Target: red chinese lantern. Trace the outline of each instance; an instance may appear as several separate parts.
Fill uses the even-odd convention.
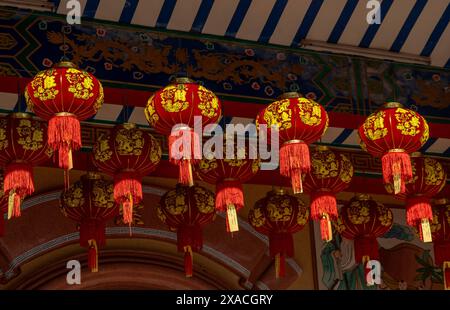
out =
[[[132,221],[133,206],[137,205],[143,200],[142,185],[142,178],[154,170],[159,163],[161,158],[161,148],[159,143],[150,133],[140,130],[135,124],[125,123],[125,124],[116,126],[109,135],[103,135],[99,137],[93,151],[93,161],[99,170],[114,177],[114,196],[115,202],[123,207],[123,219],[125,224],[131,225]]]
[[[276,278],[285,276],[285,256],[294,257],[294,251],[293,234],[301,230],[308,223],[309,217],[309,210],[300,198],[285,194],[282,189],[268,192],[266,197],[256,202],[254,207],[248,213],[249,222],[257,231],[266,235],[269,237],[270,256],[275,259]]]
[[[7,195],[5,195],[3,190],[4,182],[3,174],[0,174],[0,237],[4,236],[5,230],[5,223],[4,216],[8,211],[8,199]]]
[[[391,229],[393,224],[393,214],[390,209],[372,199],[369,195],[363,194],[357,194],[348,203],[341,208],[339,218],[335,226],[340,235],[345,238],[350,240],[354,240],[355,254],[355,258],[356,262],[365,264],[370,260],[379,260],[378,243],[377,238],[381,237]]]
[[[395,194],[405,193],[405,183],[412,178],[412,172],[409,154],[418,150],[428,140],[429,134],[429,129],[426,120],[419,114],[411,110],[404,108],[400,103],[394,102],[384,104],[383,108],[376,112],[371,114],[359,128],[359,133],[362,148],[366,150],[372,155],[376,157],[381,157],[382,161],[382,168],[384,184],[393,183]]]
[[[54,68],[39,72],[27,86],[25,95],[28,107],[38,116],[49,121],[48,130],[48,144],[54,151],[58,151],[59,167],[67,171],[72,169],[72,152],[81,148],[81,138],[80,121],[87,119],[95,115],[103,103],[104,98],[102,85],[93,75],[87,72],[77,69],[73,63],[67,62],[60,62]]]
[[[244,148],[240,149],[235,145],[234,149],[235,151],[233,159],[202,159],[196,168],[199,179],[212,184],[216,184],[216,194],[215,207],[218,212],[227,212],[226,223],[228,232],[234,232],[239,230],[237,216],[237,211],[244,207],[244,196],[242,186],[243,183],[251,179],[258,172],[260,163],[259,159],[250,159],[248,148]]]
[[[431,198],[436,195],[442,190],[446,183],[446,174],[443,166],[435,159],[425,157],[418,153],[413,153],[411,157],[412,175],[412,179],[405,184],[405,191],[396,195],[395,197],[406,201],[406,215],[408,225],[418,228],[420,237],[425,242],[432,242],[432,237],[430,227],[430,223],[433,219],[431,203]],[[386,184],[387,192],[393,193],[393,184]]]
[[[185,273],[187,277],[193,276],[193,252],[197,252],[202,249],[203,243],[202,228],[207,224],[213,221],[215,217],[214,202],[214,195],[211,191],[199,186],[194,186],[190,187],[179,184],[175,189],[169,191],[161,198],[160,203],[157,209],[157,214],[161,221],[168,225],[170,229],[177,231],[177,246],[179,252],[184,252],[184,263]]]
[[[80,237],[79,241],[81,246],[88,248],[88,266],[92,272],[98,272],[98,249],[106,244],[105,229],[106,222],[118,214],[119,210],[113,199],[113,187],[112,183],[104,180],[99,174],[93,172],[89,172],[82,176],[80,180],[71,185],[67,190],[63,192],[60,199],[62,212],[67,217],[79,223],[79,227]]]
[[[303,192],[302,181],[302,175],[309,172],[311,167],[309,150],[308,145],[315,141],[319,140],[326,131],[328,124],[328,116],[324,108],[319,104],[312,100],[301,97],[297,92],[289,92],[282,95],[280,100],[274,102],[260,112],[256,119],[256,123],[259,129],[261,125],[266,125],[269,138],[271,134],[271,127],[274,126],[279,130],[280,156],[280,172],[282,176],[290,177],[293,190],[295,194]]]
[[[336,194],[346,189],[349,185],[353,176],[353,167],[351,161],[345,155],[333,151],[324,146],[319,146],[311,153],[311,164],[312,168],[310,172],[305,175],[304,184],[305,190],[311,195],[311,217],[313,220],[320,221],[322,239],[326,241],[332,240],[332,232],[331,221],[335,221],[338,216],[338,212],[336,198]]]
[[[46,142],[46,127],[43,122],[33,119],[30,114],[22,113],[14,113],[0,120],[0,166],[4,168],[4,184],[3,189],[5,194],[8,198],[8,218],[20,216],[20,204],[23,199],[34,192],[33,167],[42,163],[50,158],[51,153]]]
[[[174,83],[156,92],[149,100],[145,110],[146,117],[150,125],[160,133],[169,137],[169,158],[172,163],[179,166],[179,183],[191,186],[193,185],[192,165],[197,160],[202,159],[201,144],[201,138],[194,130],[194,126],[202,130],[205,125],[217,123],[221,116],[221,103],[215,94],[201,85],[196,84],[188,78],[178,78]]]
[[[433,220],[431,223],[431,230],[433,241],[434,246],[434,250],[435,264],[438,266],[442,266],[444,282],[445,289],[450,290],[450,201],[447,199],[440,199],[435,201],[433,208]]]

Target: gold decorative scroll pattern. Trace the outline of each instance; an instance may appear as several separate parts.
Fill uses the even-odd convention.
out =
[[[383,138],[387,135],[388,131],[386,127],[384,126],[384,122],[386,113],[383,111],[379,111],[379,112],[372,114],[369,116],[364,124],[364,133],[367,138],[373,141],[373,140],[377,140]]]
[[[340,153],[341,161],[340,163],[332,151],[327,150],[313,153],[311,160],[313,169],[312,173],[319,179],[333,178],[339,176],[343,182],[348,183],[351,181],[353,173],[353,166],[348,158],[344,155]]]
[[[397,108],[395,113],[395,117],[397,121],[397,125],[396,127],[399,131],[400,129],[401,134],[406,135],[414,136],[420,133],[420,119],[418,115],[413,111],[401,108]]]
[[[127,156],[128,155],[140,156],[142,154],[142,150],[144,146],[144,138],[143,136],[144,132],[140,130],[133,128],[131,129],[123,128],[118,130],[115,140],[117,150],[119,155]]]
[[[33,121],[29,119],[23,119],[19,121],[19,125],[17,128],[18,138],[17,143],[22,146],[24,150],[37,151],[35,150],[41,149],[44,145],[43,134],[43,130],[38,122]]]

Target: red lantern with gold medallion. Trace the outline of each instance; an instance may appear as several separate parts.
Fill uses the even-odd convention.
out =
[[[179,166],[179,183],[191,186],[193,185],[192,164],[202,158],[201,138],[194,130],[195,126],[202,130],[205,125],[217,123],[221,116],[221,103],[214,93],[202,86],[195,83],[191,80],[186,78],[178,78],[174,83],[154,93],[149,100],[145,110],[145,114],[150,126],[156,129],[160,133],[169,137],[169,158],[172,163]],[[200,121],[196,124],[196,117],[201,117]]]
[[[317,146],[311,155],[312,167],[311,171],[305,175],[304,184],[305,190],[311,195],[311,219],[320,221],[322,239],[329,242],[332,238],[332,229],[331,222],[336,220],[338,216],[338,212],[336,198],[336,194],[346,189],[349,185],[353,176],[353,166],[350,160],[343,154],[331,150],[325,146]]]
[[[234,158],[230,159],[223,158],[218,160],[214,158],[210,159],[205,158],[201,160],[196,168],[196,172],[199,178],[204,181],[212,184],[216,184],[216,194],[215,207],[218,212],[227,212],[227,232],[233,232],[238,231],[237,211],[244,207],[244,196],[242,186],[243,183],[251,179],[258,172],[260,162],[258,158],[252,159],[247,148],[238,149],[238,145],[234,145]]]
[[[438,266],[442,266],[444,282],[445,289],[450,290],[450,199],[439,199],[434,202],[433,211],[433,220],[431,223],[431,230],[433,241],[434,246],[434,250],[435,264]]]
[[[311,167],[309,150],[308,145],[315,141],[319,140],[326,131],[328,124],[328,116],[324,108],[319,104],[312,100],[301,97],[299,93],[293,92],[282,94],[281,99],[272,103],[258,114],[256,121],[257,126],[260,130],[261,125],[267,125],[268,138],[271,136],[272,126],[275,126],[279,130],[280,156],[280,172],[282,176],[290,177],[293,190],[295,194],[303,192],[302,181],[302,175],[309,172]]]
[[[52,68],[38,73],[27,86],[25,94],[27,104],[31,111],[41,118],[49,121],[48,130],[48,144],[54,151],[58,151],[59,167],[67,171],[72,169],[72,152],[81,148],[81,136],[80,121],[87,119],[95,115],[103,103],[104,95],[101,83],[90,73],[77,69],[73,63],[67,62],[60,62]]]
[[[14,113],[0,120],[0,166],[4,168],[4,184],[3,189],[6,196],[8,196],[8,218],[20,216],[20,205],[22,200],[34,192],[33,167],[42,163],[49,159],[52,153],[47,144],[46,129],[45,123],[32,118],[30,114],[24,113]]]
[[[276,278],[285,276],[285,256],[294,257],[294,251],[293,234],[303,229],[308,222],[309,218],[309,210],[300,198],[286,194],[280,189],[267,193],[266,197],[257,201],[252,209],[250,209],[248,217],[250,224],[259,232],[268,236],[269,240],[270,254],[275,260]]]
[[[429,134],[429,128],[425,119],[418,113],[403,107],[400,103],[394,102],[388,102],[380,110],[371,114],[359,128],[359,135],[361,139],[361,146],[371,154],[376,157],[381,157],[382,163],[383,180],[385,184],[390,183],[394,184],[394,194],[400,194],[405,192],[405,183],[409,181],[412,177],[412,169],[409,154],[418,150],[428,140]]]
[[[82,176],[80,180],[71,185],[67,190],[62,193],[60,198],[61,210],[65,216],[79,223],[80,241],[80,246],[88,248],[88,266],[92,272],[98,272],[98,248],[106,245],[105,229],[105,225],[107,221],[113,218],[118,214],[119,210],[113,199],[113,184],[103,179],[99,174],[93,172],[89,172]]]
[[[109,135],[104,135],[99,137],[93,151],[93,161],[100,171],[104,172],[114,177],[114,196],[115,202],[123,207],[123,219],[125,224],[132,224],[133,207],[141,202],[143,198],[141,179],[155,169],[159,163],[161,158],[161,148],[159,143],[151,134],[140,129],[134,124],[130,123],[126,123],[121,125],[117,125]]]
[[[432,242],[432,237],[430,227],[430,223],[433,219],[431,203],[431,198],[438,194],[442,190],[446,183],[446,175],[444,167],[435,159],[422,156],[420,153],[413,153],[411,157],[412,175],[412,179],[405,184],[405,192],[395,195],[396,198],[406,201],[406,217],[408,225],[418,228],[420,237],[425,242]],[[393,184],[386,184],[387,191],[393,193]]]
[[[369,195],[363,194],[357,194],[346,204],[341,208],[339,218],[335,226],[340,235],[345,238],[350,240],[354,240],[355,252],[355,262],[364,264],[370,260],[379,260],[378,245],[377,238],[381,237],[391,229],[393,224],[393,214],[390,209],[372,199]]]
[[[157,214],[161,221],[169,226],[173,230],[177,230],[177,246],[179,252],[184,252],[184,265],[186,276],[190,278],[193,274],[193,253],[202,250],[203,242],[202,230],[204,226],[213,221],[215,217],[214,202],[214,194],[210,191],[200,186],[185,186],[178,184],[176,188],[169,191],[161,197],[160,203],[157,209]]]

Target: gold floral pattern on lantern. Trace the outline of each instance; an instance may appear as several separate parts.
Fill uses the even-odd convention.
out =
[[[144,132],[135,128],[123,128],[118,131],[116,137],[115,142],[117,145],[117,151],[119,155],[134,155],[138,156],[142,154],[142,150],[144,146],[144,140],[143,136]]]
[[[149,99],[147,105],[145,110],[144,108],[144,112],[146,116],[146,118],[151,126],[154,127],[158,121],[159,119],[159,117],[157,113],[154,105],[154,100],[153,102],[154,95],[152,95]]]
[[[217,161],[214,159],[203,159],[199,162],[199,166],[198,164],[200,170],[207,172],[217,168],[218,166]]]
[[[401,108],[397,108],[395,114],[396,119],[398,123],[396,128],[400,130],[403,135],[407,135],[414,136],[420,133],[420,120],[416,113],[413,111]]]
[[[22,146],[24,150],[37,151],[35,150],[41,149],[44,145],[44,133],[41,127],[39,122],[33,121],[29,119],[20,119],[19,125],[16,129],[18,134],[18,141],[17,139],[18,144]]]
[[[36,90],[33,93],[34,98],[37,98],[42,101],[52,100],[56,98],[60,91],[56,87],[56,83],[55,78],[57,74],[56,70],[50,69],[51,70],[42,71],[38,73],[35,77],[32,82],[32,88]],[[32,100],[27,100],[28,102]]]
[[[166,200],[166,208],[168,212],[172,215],[179,215],[186,212],[188,210],[188,206],[185,202],[185,197],[186,196],[178,194],[174,191],[167,193]]]
[[[304,124],[311,126],[316,126],[320,124],[322,122],[320,105],[317,103],[311,100],[304,98],[299,98],[298,101],[298,105],[297,105],[300,112],[301,119]]]
[[[165,214],[162,211],[160,207],[157,207],[156,212],[157,210],[157,216],[162,222],[166,222],[166,218],[167,218]]]
[[[100,179],[95,181],[92,191],[92,196],[93,194],[92,200],[97,207],[104,208],[110,208],[114,207],[113,190],[113,185],[103,180]]]
[[[194,196],[197,202],[197,207],[200,212],[205,214],[214,213],[215,201],[214,196],[211,195],[202,188],[200,187],[195,187],[195,189]]]
[[[0,150],[2,150],[8,147],[9,143],[9,142],[6,135],[7,121],[6,119],[1,119],[0,122]]]
[[[346,229],[346,228],[340,216],[339,216],[336,221],[332,221],[332,224],[335,230],[340,234]]]
[[[297,200],[299,204],[299,211],[297,217],[297,223],[302,226],[306,225],[309,219],[309,208],[305,206],[305,203],[299,198],[297,198]]]
[[[346,183],[350,183],[352,179],[353,175],[353,166],[351,162],[344,154],[340,154],[342,162],[341,160],[342,169],[341,167],[340,177],[342,181]]]
[[[152,141],[152,144],[156,146],[158,147],[156,147],[151,149],[150,155],[150,159],[152,162],[153,163],[158,163],[160,160],[162,155],[162,151],[159,142],[151,135],[149,135]]]
[[[377,207],[377,208],[379,215],[378,219],[383,226],[391,226],[393,221],[393,213],[387,208],[382,205],[378,204]]]
[[[99,92],[98,97],[94,104],[94,108],[96,112],[97,111],[100,109],[104,102],[104,92],[102,84],[99,84]]]
[[[420,139],[421,146],[422,145],[424,145],[427,141],[429,138],[429,126],[426,121],[425,123],[424,121],[424,130],[423,134]]]
[[[251,223],[252,226],[256,227],[260,227],[264,225],[266,221],[266,219],[265,217],[259,208],[255,208],[252,212],[252,216],[249,219]]]
[[[329,178],[338,176],[339,170],[339,164],[334,153],[328,150],[324,151],[312,153],[311,161],[313,170],[313,174],[319,179]]]
[[[217,97],[215,94],[204,87],[200,85],[198,87],[198,96],[200,100],[198,107],[201,112],[202,115],[208,118],[212,118],[217,116],[218,115],[219,107],[219,102]]]
[[[275,201],[272,201],[267,204],[267,210],[269,219],[274,222],[286,222],[291,220],[291,216],[293,211],[292,206],[289,199],[285,199],[282,197],[276,197]]]
[[[254,160],[252,164],[252,173],[256,174],[259,171],[260,167],[260,159],[256,159],[258,160]]]
[[[378,112],[373,114],[368,117],[365,122],[363,126],[364,132],[366,137],[371,140],[377,140],[383,138],[387,135],[388,131],[388,130],[384,125],[385,112],[384,111],[380,111]]]
[[[427,157],[424,159],[425,167],[424,165],[425,171],[425,184],[428,185],[437,185],[441,183],[445,176],[445,172],[443,166],[437,161],[433,159]]]
[[[291,118],[292,120],[292,111],[289,107],[291,102],[287,99],[285,99],[273,103],[267,107],[264,113],[264,119],[269,127],[274,126],[278,127],[279,130],[283,130],[288,129],[292,127]]]
[[[93,97],[94,93],[92,91],[94,86],[94,82],[87,72],[81,71],[77,69],[73,68],[68,68],[66,72],[66,78],[69,83],[68,91],[74,94],[74,97],[78,99],[82,99],[86,100]]]
[[[165,88],[164,89],[161,94],[161,98],[162,106],[164,110],[171,113],[175,113],[186,110],[189,106],[189,102],[186,99],[186,89],[184,84],[179,84],[175,85],[170,85]]]
[[[77,182],[67,191],[64,193],[63,198],[64,201],[66,206],[68,206],[72,208],[77,208],[84,204],[85,200],[83,194],[83,189],[82,184],[81,182]]]
[[[102,162],[104,162],[110,159],[113,153],[109,146],[108,139],[109,141],[109,135],[103,135],[99,137],[98,141],[97,146],[94,153],[95,160]]]
[[[351,222],[352,223],[356,225],[369,223],[370,218],[370,214],[369,209],[366,205],[361,205],[359,201],[354,201],[350,204],[350,208],[347,209],[347,216]]]

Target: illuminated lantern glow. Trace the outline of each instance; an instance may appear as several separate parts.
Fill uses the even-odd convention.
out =
[[[20,208],[21,202],[25,197],[34,193],[33,167],[37,165],[41,164],[49,159],[52,153],[47,144],[46,129],[45,123],[32,118],[30,114],[24,113],[13,113],[6,118],[0,119],[0,166],[4,168],[4,181],[3,190],[8,199],[8,219],[21,216]]]
[[[325,146],[317,146],[311,155],[311,164],[312,168],[310,172],[305,175],[304,184],[305,190],[310,194],[311,198],[310,209],[311,207],[311,220],[320,221],[321,233],[323,241],[332,241],[332,226],[331,222],[336,220],[338,216],[338,212],[336,198],[336,194],[346,189],[349,185],[352,179],[354,170],[351,161],[343,154],[331,150]]]
[[[431,231],[433,240],[435,263],[438,266],[442,266],[443,274],[444,286],[446,290],[450,290],[450,200],[444,198],[444,199],[435,200],[433,207],[433,219],[431,223]]]
[[[244,196],[242,186],[243,183],[249,180],[258,172],[260,164],[259,159],[250,159],[248,148],[244,148],[238,149],[238,145],[234,145],[234,159],[228,159],[225,158],[221,159],[211,159],[203,158],[196,167],[196,172],[199,179],[212,184],[216,184],[216,192],[215,207],[217,212],[227,212],[226,225],[228,232],[235,232],[239,230],[237,216],[237,212],[244,207]]]
[[[174,83],[156,92],[150,98],[145,109],[145,114],[150,126],[160,133],[169,137],[169,159],[171,163],[179,166],[179,183],[186,185],[193,186],[193,176],[192,165],[198,160],[202,158],[201,138],[194,130],[196,116],[201,116],[201,123],[196,124],[201,128],[209,124],[217,123],[221,116],[221,105],[220,101],[214,93],[202,86],[195,83],[191,80],[186,78],[177,78]]]
[[[403,107],[400,103],[394,102],[388,102],[380,110],[371,114],[359,128],[358,132],[361,140],[361,147],[375,157],[381,157],[382,163],[383,180],[385,184],[390,183],[394,184],[394,194],[400,194],[405,192],[405,183],[412,178],[412,171],[409,154],[416,151],[422,147],[429,138],[429,128],[425,119],[418,113]]]
[[[437,160],[423,156],[419,153],[413,153],[411,157],[412,175],[412,179],[405,184],[405,192],[395,195],[396,198],[406,201],[406,218],[408,225],[418,229],[421,240],[425,242],[432,242],[432,237],[430,227],[430,223],[433,219],[431,203],[431,198],[438,194],[442,190],[446,183],[446,175],[444,167]],[[386,184],[386,190],[391,193],[393,192],[393,184]]]
[[[324,108],[319,104],[312,100],[301,97],[301,95],[295,92],[289,92],[282,95],[279,100],[272,103],[259,113],[257,117],[256,122],[258,128],[262,125],[267,125],[268,137],[270,137],[273,125],[279,130],[280,154],[280,174],[291,179],[291,183],[294,194],[303,193],[302,180],[302,175],[309,172],[311,167],[309,150],[308,145],[320,139],[327,129],[328,123],[328,116]]]
[[[303,229],[308,222],[309,218],[309,210],[300,198],[290,195],[284,193],[282,189],[269,192],[263,199],[258,200],[250,211],[248,216],[249,222],[257,231],[269,237],[269,247],[271,257],[275,259],[275,264],[276,278],[285,277],[285,260],[286,256],[290,257],[294,257],[294,251],[293,234]]]
[[[48,144],[55,152],[58,151],[59,167],[65,170],[66,174],[66,188],[68,185],[68,176],[67,171],[73,168],[72,156],[72,152],[77,150],[82,146],[81,137],[80,121],[87,119],[95,115],[102,105],[104,97],[102,85],[93,75],[85,71],[77,69],[73,63],[67,62],[60,62],[52,68],[38,73],[28,85],[25,92],[25,96],[29,109],[41,118],[49,121],[48,128]]]
[[[393,222],[393,214],[390,209],[372,199],[369,195],[363,194],[357,194],[346,204],[341,208],[339,217],[334,226],[339,234],[343,237],[350,240],[354,240],[355,254],[355,262],[365,264],[370,260],[379,260],[378,244],[377,239],[385,234],[392,228]]]
[[[140,129],[134,124],[130,123],[126,123],[121,125],[117,125],[110,134],[100,136],[94,146],[93,155],[93,161],[95,166],[101,171],[114,177],[114,198],[116,203],[122,207],[123,211],[123,223],[130,225],[132,224],[133,207],[139,204],[143,200],[142,183],[142,178],[155,170],[161,159],[161,147],[159,143],[151,134]]]
[[[0,237],[4,236],[5,232],[5,223],[4,216],[8,211],[8,198],[6,194],[5,196],[3,189],[4,183],[4,179],[3,174],[0,174]]]
[[[178,251],[184,253],[184,263],[185,273],[187,277],[193,277],[193,253],[202,250],[203,242],[202,230],[204,226],[213,221],[215,217],[214,200],[214,195],[211,191],[199,186],[186,186],[178,184],[176,188],[169,191],[161,197],[160,203],[157,209],[157,215],[162,222],[168,225],[170,229],[177,231],[177,245]]]
[[[80,180],[71,185],[67,190],[62,193],[60,198],[61,210],[65,216],[78,223],[79,227],[80,237],[79,241],[81,246],[88,249],[88,266],[91,272],[98,272],[98,249],[106,244],[105,227],[107,221],[114,218],[118,214],[119,209],[113,198],[113,186],[112,182],[105,181],[99,174],[93,172],[89,172],[82,176]]]

